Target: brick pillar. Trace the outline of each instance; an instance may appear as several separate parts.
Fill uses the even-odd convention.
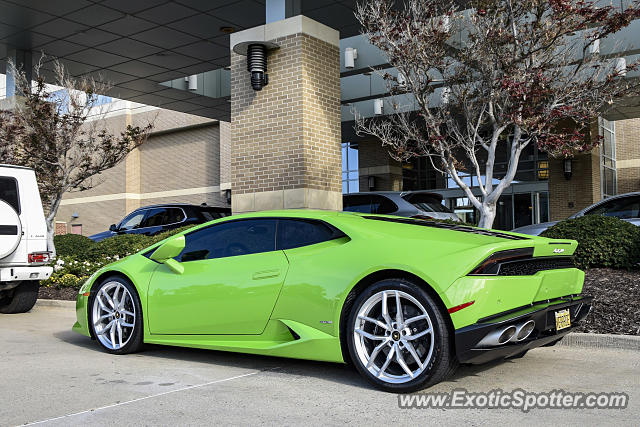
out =
[[[563,159],[549,159],[549,190],[550,220],[554,221],[564,219],[601,199],[600,149],[596,148],[592,152],[578,155],[572,160],[572,174],[569,180],[564,177]]]
[[[254,91],[251,86],[246,57],[231,51],[231,59],[232,209],[234,213],[274,209],[302,208],[336,210],[342,210],[341,181],[341,144],[339,32],[303,16],[290,18],[232,34],[231,48],[240,43],[252,41],[266,41],[276,43],[280,47],[268,52],[267,63],[269,82],[261,91]]]
[[[615,121],[616,151],[617,185],[618,194],[640,191],[640,119],[637,118],[633,119]]]
[[[390,156],[387,148],[382,146],[381,142],[377,141],[364,141],[358,143],[359,177],[359,184],[360,191],[402,191],[402,169],[401,164]],[[369,186],[369,177],[373,175],[375,185],[372,190]]]

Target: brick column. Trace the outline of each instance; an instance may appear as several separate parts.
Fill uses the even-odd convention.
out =
[[[387,148],[382,146],[381,141],[364,141],[358,143],[359,173],[359,177],[360,191],[402,191],[403,177],[401,163],[395,160],[390,156]],[[375,188],[369,189],[369,176],[375,177]]]
[[[290,18],[232,34],[231,48],[240,43],[251,41],[267,41],[275,43],[280,47],[268,52],[267,63],[269,82],[260,92],[251,88],[246,56],[231,52],[231,122],[232,210],[236,213],[272,209],[306,208],[313,209],[342,210],[341,185],[341,141],[339,32],[303,16]]]
[[[562,220],[601,199],[600,149],[596,148],[591,152],[575,156],[572,163],[572,176],[568,181],[564,176],[563,159],[549,159],[549,189],[550,221]]]

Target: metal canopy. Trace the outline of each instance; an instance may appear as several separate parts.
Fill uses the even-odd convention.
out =
[[[0,0],[0,56],[4,58],[11,49],[32,51],[34,65],[43,53],[59,58],[73,75],[90,75],[110,82],[114,87],[108,95],[136,102],[217,119],[229,120],[230,114],[229,97],[214,98],[161,85],[159,83],[230,66],[229,32],[265,24],[265,0],[259,0],[41,0]],[[358,34],[359,26],[354,16],[355,0],[315,0],[302,2],[302,14],[339,30],[342,38]],[[3,60],[0,72],[5,72],[5,64]]]

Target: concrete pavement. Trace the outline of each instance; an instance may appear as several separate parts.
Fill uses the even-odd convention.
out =
[[[522,359],[460,369],[453,378],[430,389],[434,392],[446,392],[459,387],[477,391],[524,389],[537,392],[559,389],[576,392],[612,391],[627,392],[630,396],[629,407],[621,410],[534,409],[527,413],[514,409],[399,409],[397,396],[372,389],[353,369],[342,365],[199,350],[152,346],[146,352],[124,356],[112,356],[100,351],[96,343],[69,330],[75,319],[74,308],[37,305],[30,313],[18,315],[0,315],[0,425],[15,425],[43,421],[45,425],[133,425],[274,424],[291,425],[382,424],[392,423],[404,425],[452,423],[470,425],[494,424],[553,425],[636,424],[640,416],[640,352],[631,350],[591,349],[560,346],[533,350]]]

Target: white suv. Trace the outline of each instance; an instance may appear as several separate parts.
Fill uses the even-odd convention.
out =
[[[47,245],[47,228],[34,171],[30,168],[0,164],[0,313],[21,313],[29,311],[36,302],[40,280],[49,279],[53,268],[46,265],[50,260],[51,252]]]

